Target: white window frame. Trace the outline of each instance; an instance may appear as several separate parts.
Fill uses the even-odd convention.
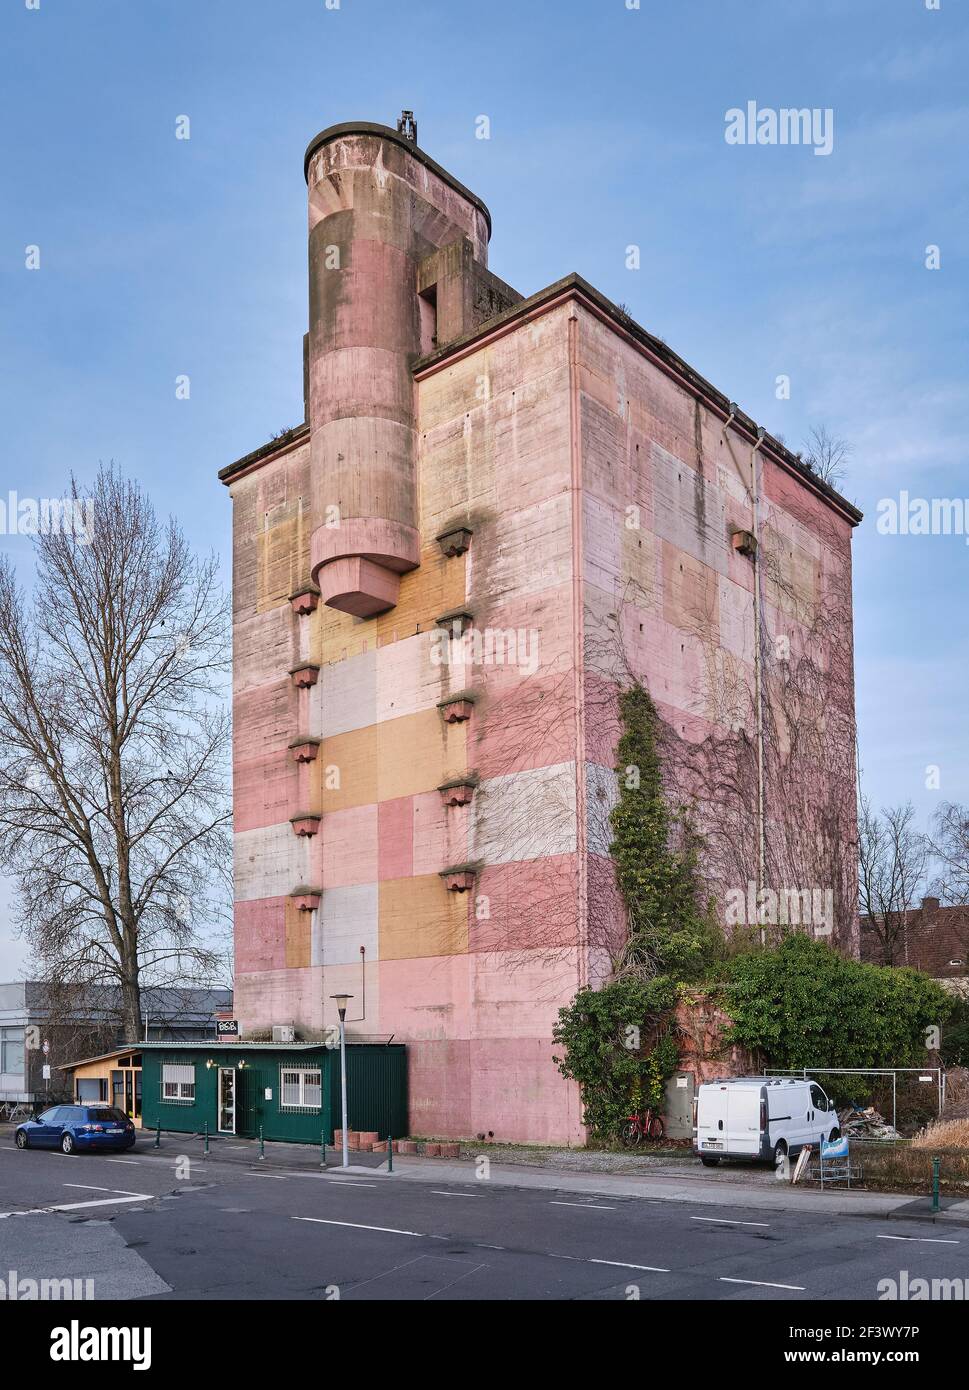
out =
[[[0,1029],[0,1072],[10,1075],[19,1075],[26,1073],[26,1033],[23,1027],[5,1026]],[[12,1051],[19,1051],[21,1064],[17,1067],[8,1066],[8,1060],[12,1060]]]
[[[292,1111],[308,1111],[319,1114],[322,1107],[322,1066],[297,1066],[280,1064],[279,1110]],[[311,1076],[317,1079],[311,1083],[319,1094],[319,1102],[312,1103],[306,1099],[308,1080]],[[295,1084],[298,1088],[298,1101],[288,1103],[285,1098],[287,1085],[291,1086]],[[299,1078],[294,1082],[285,1078]]]
[[[163,1063],[161,1082],[161,1103],[191,1105],[195,1103],[196,1095],[195,1064]],[[166,1093],[169,1086],[175,1087],[175,1093],[171,1095]],[[172,1076],[165,1074],[173,1072],[180,1074]]]

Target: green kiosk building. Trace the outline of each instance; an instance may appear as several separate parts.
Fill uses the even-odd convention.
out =
[[[340,1125],[340,1049],[317,1043],[213,1042],[209,1043],[141,1043],[143,1128],[200,1134],[259,1137],[267,1140],[331,1144]],[[408,1111],[406,1049],[404,1044],[347,1043],[348,1130],[376,1132],[381,1140],[406,1136]]]

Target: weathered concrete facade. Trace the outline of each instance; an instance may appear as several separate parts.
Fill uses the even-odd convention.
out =
[[[582,1142],[579,1097],[552,1062],[551,1026],[578,987],[604,976],[624,925],[608,859],[608,812],[615,795],[616,691],[631,674],[643,679],[684,748],[706,748],[717,729],[747,738],[756,718],[735,693],[755,668],[754,564],[735,537],[752,534],[776,556],[778,581],[764,574],[758,625],[772,637],[783,629],[796,650],[815,641],[802,607],[834,577],[850,581],[850,531],[858,515],[770,438],[757,447],[754,423],[575,275],[525,300],[487,271],[488,210],[404,137],[383,127],[351,126],[324,131],[308,150],[311,292],[307,423],[222,471],[234,502],[236,1010],[248,1033],[291,1021],[308,1036],[336,1020],[329,995],[350,992],[349,1032],[408,1042],[412,1133]],[[850,613],[820,641],[850,645]],[[856,829],[849,813],[836,811],[849,856]],[[765,843],[780,809],[761,797]],[[854,918],[840,917],[834,934],[851,948]],[[843,720],[853,727],[852,699],[842,691]],[[733,870],[710,872],[726,888]],[[761,854],[758,885],[770,883]]]

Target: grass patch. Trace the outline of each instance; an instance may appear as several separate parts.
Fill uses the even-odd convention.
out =
[[[930,1141],[916,1145],[916,1141],[852,1140],[850,1146],[852,1163],[862,1167],[864,1184],[867,1189],[910,1192],[920,1195],[930,1195],[932,1190],[932,1158],[940,1158],[940,1191],[948,1195],[962,1197],[969,1195],[969,1148],[945,1148]],[[930,1130],[944,1126],[931,1126]]]

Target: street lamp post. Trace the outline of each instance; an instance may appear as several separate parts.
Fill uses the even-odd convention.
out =
[[[347,1116],[346,1059],[345,1032],[345,1022],[347,1003],[354,996],[343,993],[330,996],[337,1004],[339,1020],[341,1083],[342,1156],[342,1167],[346,1169],[349,1165],[348,1149]]]

